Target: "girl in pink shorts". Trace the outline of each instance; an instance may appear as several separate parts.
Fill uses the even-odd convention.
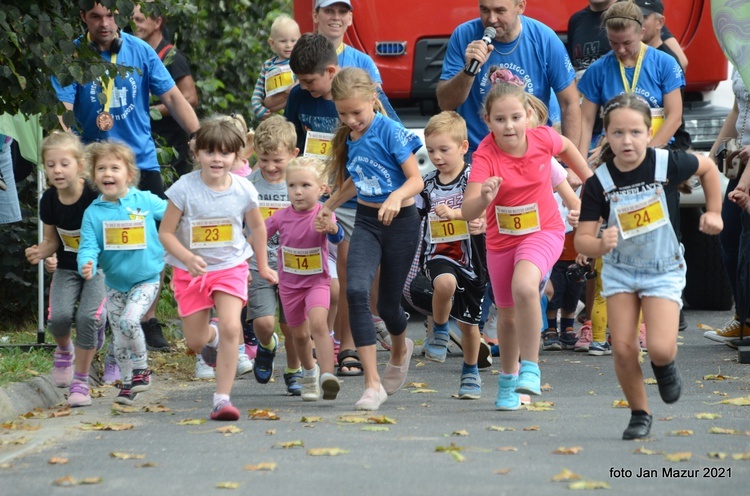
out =
[[[340,389],[339,381],[334,374],[334,359],[333,344],[329,334],[328,317],[331,278],[328,265],[328,241],[337,245],[344,239],[344,232],[333,216],[327,220],[315,220],[322,207],[318,200],[325,191],[326,183],[322,178],[323,162],[313,158],[297,158],[289,162],[286,175],[286,181],[290,206],[265,219],[268,235],[279,233],[279,294],[290,331],[303,368],[301,397],[305,401],[316,401],[321,397],[330,400],[335,399]],[[311,335],[315,345],[317,365],[312,353]]]
[[[231,173],[237,154],[245,145],[245,136],[231,120],[225,117],[215,117],[203,122],[196,136],[196,155],[200,168],[183,176],[166,192],[169,202],[160,227],[159,236],[166,251],[165,261],[174,267],[173,278],[178,311],[183,321],[183,330],[188,347],[201,354],[209,365],[216,364],[216,386],[210,418],[216,420],[238,420],[240,412],[229,400],[238,357],[238,340],[242,332],[241,311],[247,301],[248,259],[255,254],[260,275],[271,283],[277,283],[277,273],[268,267],[266,248],[267,237],[264,223],[258,206],[258,193],[250,182]],[[250,241],[243,236],[243,219],[252,233]],[[209,322],[210,311],[215,306],[219,322]]]
[[[546,108],[538,99],[525,93],[522,85],[501,80],[495,83],[484,102],[485,119],[491,132],[480,144],[473,156],[472,169],[462,205],[462,214],[466,220],[473,220],[486,210],[487,224],[487,264],[498,310],[498,323],[502,370],[499,376],[496,408],[500,410],[517,410],[521,403],[519,394],[540,395],[540,371],[538,365],[538,353],[541,325],[540,282],[557,260],[562,250],[564,239],[564,228],[550,184],[571,189],[563,179],[553,177],[552,157],[558,155],[583,179],[591,175],[586,163],[572,143],[548,126],[528,128],[531,123],[547,121]],[[574,211],[581,207],[567,205]]]

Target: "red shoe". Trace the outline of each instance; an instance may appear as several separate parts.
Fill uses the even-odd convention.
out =
[[[233,406],[229,400],[224,400],[214,407],[214,408],[209,417],[213,420],[217,420],[234,421],[239,420],[240,416],[240,412],[237,408]]]

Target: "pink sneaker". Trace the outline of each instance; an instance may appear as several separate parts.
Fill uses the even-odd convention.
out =
[[[647,351],[646,329],[645,323],[641,323],[639,330],[639,343],[641,351]]]
[[[53,356],[53,381],[56,386],[61,388],[70,386],[73,378],[74,370],[75,351],[72,348],[71,351],[64,351],[58,346],[55,350]]]
[[[67,403],[71,407],[77,407],[88,406],[92,404],[89,386],[82,382],[76,381],[71,383]]]
[[[574,352],[588,352],[590,345],[592,341],[592,334],[591,321],[586,321],[579,331],[579,337],[574,346]]]
[[[249,359],[253,360],[255,357],[257,353],[258,346],[256,345],[245,344],[245,353],[248,357]]]
[[[224,400],[217,404],[213,409],[210,415],[210,419],[214,420],[227,421],[234,421],[239,420],[240,416],[240,412],[237,408],[233,406],[229,400]]]

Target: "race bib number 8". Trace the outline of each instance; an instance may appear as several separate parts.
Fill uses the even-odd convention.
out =
[[[104,250],[137,250],[147,248],[145,233],[145,220],[122,221],[103,221],[104,237]]]
[[[658,195],[647,199],[627,206],[615,208],[617,220],[623,239],[628,239],[632,237],[652,231],[666,224],[669,222]]]
[[[231,219],[227,218],[216,218],[212,219],[207,219],[191,221],[191,230],[190,249],[203,248],[214,248],[218,247],[231,246],[233,241],[233,228]]]
[[[298,249],[282,246],[283,264],[284,271],[288,273],[300,275],[308,275],[319,274],[323,272],[322,263],[322,252],[321,248]]]
[[[540,223],[537,203],[516,207],[505,207],[495,206],[496,219],[499,233],[517,236],[536,232],[540,230]]]
[[[431,213],[429,217],[430,239],[431,244],[444,243],[462,240],[469,239],[468,224],[465,220],[446,220],[440,219],[436,214]]]

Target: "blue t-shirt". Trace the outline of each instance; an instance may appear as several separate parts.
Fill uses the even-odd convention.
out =
[[[84,85],[76,83],[63,87],[53,75],[52,82],[60,102],[73,104],[76,123],[83,142],[88,143],[109,139],[114,139],[124,142],[134,150],[138,167],[143,170],[160,170],[155,145],[151,133],[149,98],[150,93],[161,96],[175,86],[175,82],[151,46],[134,36],[121,32],[122,45],[116,60],[117,65],[138,68],[125,77],[116,76],[109,110],[114,120],[114,125],[110,131],[101,131],[96,125],[96,116],[105,109],[98,101],[97,95],[105,90],[98,79]],[[101,53],[103,60],[109,61],[111,56],[109,50]]]
[[[469,152],[473,152],[481,141],[489,133],[483,117],[483,102],[492,85],[489,77],[491,68],[507,69],[526,83],[525,91],[539,98],[545,105],[550,106],[550,95],[553,90],[556,94],[568,87],[576,78],[565,47],[556,34],[549,27],[529,17],[519,16],[522,26],[521,34],[513,42],[506,44],[493,40],[494,50],[476,76],[466,101],[457,108],[457,112],[467,121],[470,147]],[[474,19],[458,26],[451,36],[443,64],[441,80],[449,80],[464,69],[466,63],[464,56],[467,45],[473,41],[483,38],[484,27],[479,19]],[[503,56],[498,52],[511,53]]]
[[[338,60],[340,68],[350,67],[354,67],[366,70],[369,74],[373,82],[382,84],[382,78],[378,69],[372,58],[368,55],[346,44],[343,51],[338,56]]]
[[[651,47],[647,47],[642,63],[641,70],[634,93],[639,95],[647,100],[651,108],[658,108],[663,107],[663,96],[685,85],[684,73],[675,59],[669,55]],[[614,52],[610,51],[592,64],[588,68],[581,79],[578,88],[580,93],[591,102],[601,106],[614,97],[626,91],[623,84],[618,60]],[[635,68],[625,68],[627,80],[631,85]]]
[[[374,119],[362,137],[355,141],[347,139],[348,155],[347,169],[352,178],[357,189],[357,197],[367,202],[378,203],[384,202],[390,194],[404,184],[406,177],[401,166],[406,160],[423,145],[418,136],[405,128],[400,124],[376,112]]]

